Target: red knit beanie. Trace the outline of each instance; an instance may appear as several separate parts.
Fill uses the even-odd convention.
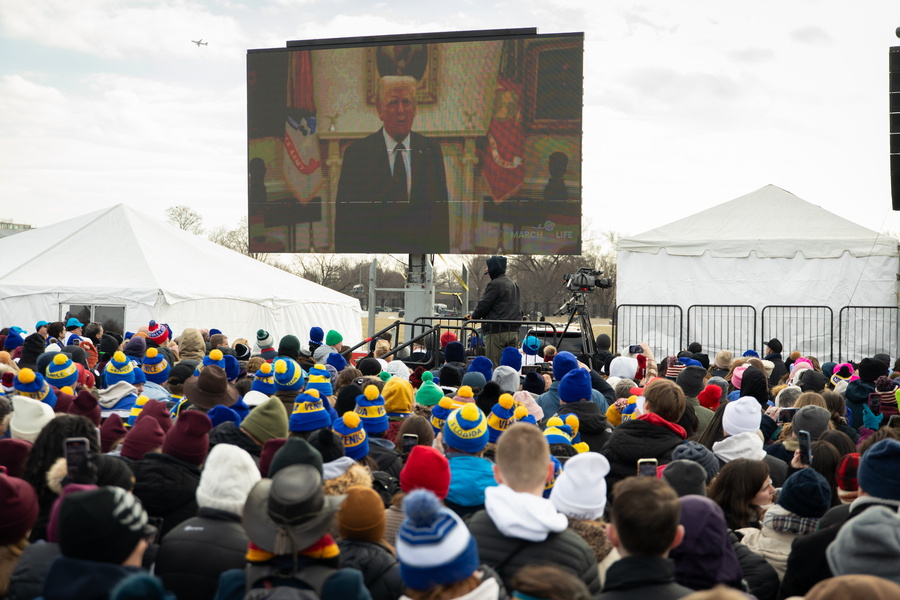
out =
[[[722,388],[715,384],[706,385],[697,397],[699,404],[704,407],[710,410],[715,411],[718,407],[720,403],[722,394]]]
[[[114,413],[105,419],[100,428],[101,448],[102,453],[108,453],[113,449],[117,442],[121,441],[126,435],[127,431],[121,418],[118,414]]]
[[[144,404],[142,410],[134,422],[137,422],[146,417],[151,417],[156,419],[164,432],[168,433],[172,427],[172,419],[167,407],[166,403],[154,399],[150,399]]]
[[[405,465],[400,474],[400,485],[402,490],[407,493],[417,489],[426,489],[432,492],[443,501],[449,492],[450,478],[449,462],[445,456],[433,447],[417,445],[412,449]]]
[[[99,427],[101,423],[101,410],[97,399],[88,390],[81,390],[68,408],[68,414],[80,415],[87,418]]]
[[[209,450],[209,432],[212,427],[211,421],[205,413],[195,410],[182,411],[176,420],[174,425],[166,437],[162,453],[197,466],[203,465]]]
[[[273,438],[266,441],[261,452],[260,458],[258,466],[262,477],[268,477],[268,472],[273,459],[276,453],[283,447],[288,440],[285,438]]]
[[[159,424],[153,419],[145,419],[136,423],[126,435],[121,448],[121,455],[132,460],[139,460],[143,459],[146,453],[159,450],[164,444],[166,436]]]

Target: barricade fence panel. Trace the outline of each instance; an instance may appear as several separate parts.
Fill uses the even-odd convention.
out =
[[[852,361],[857,362],[863,358],[872,356],[877,353],[887,353],[895,360],[898,356],[897,348],[898,338],[898,307],[861,306],[846,306],[839,311],[839,336],[837,354],[839,362]]]
[[[687,343],[698,342],[703,346],[703,351],[713,360],[716,353],[722,350],[731,351],[739,356],[745,349],[757,347],[757,317],[755,308],[748,305],[693,305],[687,309]]]
[[[675,354],[684,347],[683,330],[683,311],[678,305],[618,305],[616,309],[614,321],[613,351],[626,352],[629,345],[647,342],[658,361]]]
[[[814,356],[821,362],[833,361],[833,335],[834,321],[832,308],[825,306],[810,306],[773,305],[762,308],[760,346],[754,348],[763,356],[765,343],[775,337],[783,344],[782,358],[786,359],[791,352],[798,351],[804,356]]]

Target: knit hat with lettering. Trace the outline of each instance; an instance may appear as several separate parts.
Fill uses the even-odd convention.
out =
[[[432,407],[431,414],[429,421],[435,433],[436,434],[442,431],[447,418],[456,407],[452,399],[448,397],[445,397],[440,400],[438,404]]]
[[[159,346],[160,346],[169,340],[169,330],[165,325],[159,324],[152,319],[149,324],[148,333],[148,339],[154,342]]]
[[[55,408],[57,399],[55,393],[42,376],[31,369],[24,368],[19,371],[14,381],[14,385],[17,395],[27,397],[41,402],[48,405],[51,409]]]
[[[289,420],[289,430],[295,432],[307,432],[331,426],[332,422],[329,414],[324,407],[324,402],[318,390],[310,389],[296,396],[292,414]]]
[[[359,414],[352,412],[346,412],[341,419],[334,422],[332,426],[335,433],[339,434],[344,448],[345,455],[355,460],[361,460],[367,456],[369,452],[369,446],[368,437],[364,428]]]
[[[148,381],[161,385],[165,384],[168,379],[171,368],[163,353],[156,348],[152,347],[146,351],[141,367]]]
[[[284,356],[280,356],[273,362],[274,378],[275,385],[277,390],[298,391],[303,387],[304,383],[303,371],[299,364],[293,359]]]
[[[525,416],[529,413],[525,407],[515,407],[513,396],[509,394],[502,394],[496,404],[494,404],[488,417],[489,443],[496,443],[501,435],[514,423],[520,418]]]
[[[107,363],[104,373],[104,381],[107,387],[109,387],[120,381],[124,381],[131,384],[134,384],[134,369],[133,364],[129,358],[121,351],[116,351],[113,355],[112,359]]]
[[[67,356],[63,353],[57,353],[51,362],[46,368],[46,381],[57,388],[61,388],[65,386],[74,387],[78,378],[78,372],[75,363]]]
[[[473,403],[467,403],[466,405],[451,412],[446,421],[443,428],[443,437],[445,445],[469,454],[475,454],[483,450],[489,441],[489,435],[487,419],[480,409]]]
[[[261,393],[268,397],[275,394],[276,389],[273,369],[271,364],[264,362],[260,366],[254,376],[255,377],[251,385],[251,391],[256,391]]]
[[[381,434],[388,430],[389,424],[384,404],[384,399],[379,392],[378,388],[373,385],[368,385],[365,389],[362,395],[357,396],[356,401],[357,403],[355,412],[359,414],[367,434]]]

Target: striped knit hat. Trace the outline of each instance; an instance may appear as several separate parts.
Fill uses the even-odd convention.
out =
[[[372,385],[368,385],[365,389],[362,395],[357,396],[356,401],[357,402],[355,412],[359,414],[367,434],[379,434],[384,432],[388,429],[389,425],[388,419],[384,405],[384,400],[376,386]]]
[[[309,371],[309,377],[306,386],[306,390],[313,389],[318,391],[323,398],[334,394],[330,378],[330,374],[325,366],[321,364],[315,364]]]
[[[316,430],[331,426],[332,422],[329,414],[326,410],[322,398],[317,390],[312,389],[300,394],[296,397],[292,413],[289,420],[289,430],[295,432],[303,432]]]
[[[444,425],[443,432],[444,443],[450,447],[473,455],[484,449],[489,440],[487,419],[481,410],[473,403],[467,403],[466,405],[453,411],[448,417]]]
[[[163,353],[156,348],[151,347],[146,352],[141,367],[148,381],[162,386],[168,379],[171,368]]]
[[[502,394],[496,404],[491,408],[491,412],[488,416],[489,443],[496,443],[502,433],[520,418],[528,414],[527,408],[515,406],[513,396],[509,394]]]
[[[275,394],[276,389],[273,369],[271,364],[264,362],[260,366],[254,376],[255,377],[251,385],[251,391],[255,391],[260,392],[268,397]]]
[[[429,421],[436,434],[442,431],[447,418],[456,407],[452,399],[448,397],[445,397],[440,400],[438,404],[432,407],[431,414]]]
[[[105,368],[104,378],[106,386],[109,387],[120,381],[124,381],[130,384],[134,383],[135,378],[133,362],[121,351],[116,351],[113,355],[112,359],[108,362]]]
[[[75,363],[67,356],[63,353],[57,353],[45,370],[47,382],[58,388],[66,386],[72,387],[76,384],[78,377],[78,372]]]
[[[299,364],[291,358],[280,356],[273,363],[274,379],[276,390],[298,391],[304,386],[304,376],[303,371]]]
[[[354,460],[360,460],[369,454],[369,446],[368,437],[359,414],[352,412],[346,412],[341,419],[339,419],[333,423],[333,428],[334,432],[340,435],[343,447],[346,455]]]
[[[52,409],[55,407],[57,399],[55,393],[40,374],[35,372],[29,368],[24,368],[19,371],[14,381],[14,385],[17,395],[23,396],[37,400],[49,405]]]
[[[148,333],[148,339],[160,346],[169,340],[169,331],[166,325],[159,324],[152,319],[149,324]]]

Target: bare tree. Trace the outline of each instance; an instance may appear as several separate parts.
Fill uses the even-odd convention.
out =
[[[238,223],[237,227],[230,229],[225,226],[220,226],[215,228],[208,233],[208,239],[211,241],[247,256],[268,264],[276,264],[269,253],[255,253],[249,251],[249,233],[247,216],[243,216]]]
[[[203,218],[196,210],[184,205],[171,206],[165,210],[166,218],[167,222],[185,231],[198,235],[203,234]]]

